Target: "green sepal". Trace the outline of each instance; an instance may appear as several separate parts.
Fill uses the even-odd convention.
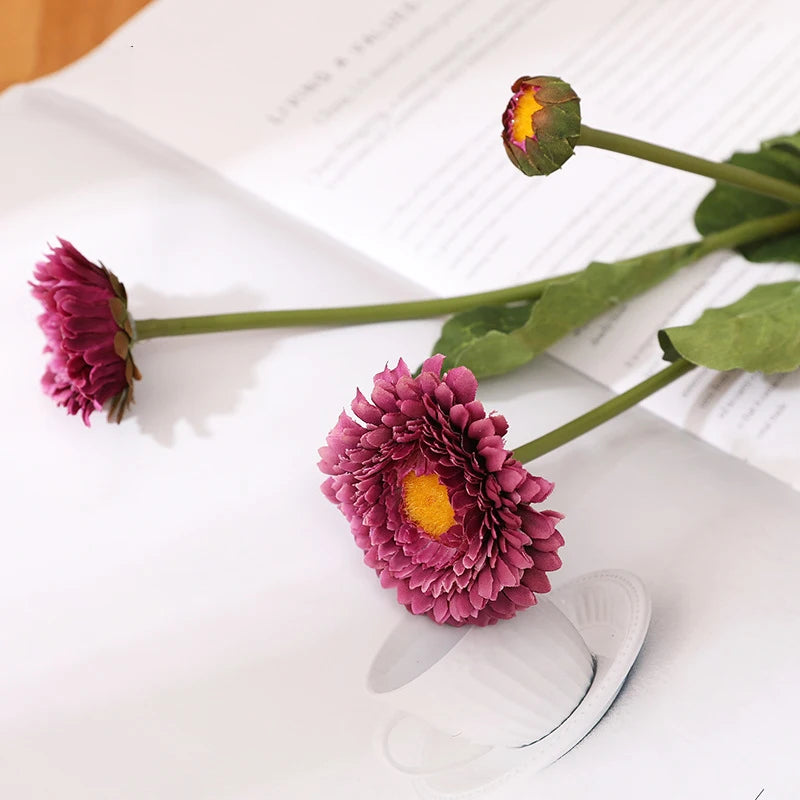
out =
[[[537,85],[540,87],[536,93],[536,98],[539,103],[543,105],[549,105],[570,103],[574,101],[579,101],[579,97],[568,82],[554,76],[538,76],[536,77],[526,77],[519,80],[529,84]]]

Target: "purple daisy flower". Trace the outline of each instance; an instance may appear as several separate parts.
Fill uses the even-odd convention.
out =
[[[554,484],[528,473],[504,446],[507,421],[498,414],[487,415],[476,398],[477,380],[467,367],[455,367],[442,376],[443,355],[426,360],[418,377],[413,377],[403,361],[375,376],[370,402],[359,390],[351,406],[360,423],[343,412],[321,451],[320,469],[330,476],[322,485],[323,492],[345,515],[367,565],[375,569],[384,588],[396,588],[398,601],[414,614],[426,614],[438,623],[489,625],[514,616],[518,611],[536,604],[536,594],[550,591],[547,573],[561,566],[557,550],[565,542],[555,527],[563,515],[530,507],[548,497]]]
[[[70,414],[80,414],[88,427],[90,415],[111,400],[108,418],[120,421],[127,407],[133,400],[133,381],[141,377],[131,355],[132,323],[127,311],[127,297],[123,284],[107,269],[90,262],[69,242],[59,239],[59,245],[36,266],[32,294],[43,304],[44,312],[37,319],[47,341],[44,351],[50,356],[42,381],[43,390]]]

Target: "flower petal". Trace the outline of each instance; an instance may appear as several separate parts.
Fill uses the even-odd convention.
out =
[[[530,475],[505,447],[506,419],[497,413],[487,417],[483,405],[476,398],[477,382],[467,368],[457,367],[441,377],[442,357],[427,360],[418,376],[413,378],[403,362],[394,369],[387,367],[374,377],[370,403],[359,390],[351,407],[364,426],[343,415],[328,437],[328,445],[320,450],[320,469],[329,476],[323,484],[324,495],[336,503],[349,521],[356,544],[363,550],[365,563],[376,571],[382,586],[396,588],[398,601],[413,613],[427,615],[437,624],[490,626],[536,603],[536,593],[550,591],[547,573],[561,565],[557,552],[564,540],[555,527],[562,515],[534,510],[531,503],[547,495],[553,487],[548,481]],[[419,476],[436,475],[453,513],[443,534],[441,522],[450,510],[441,507],[442,495],[419,501],[413,521],[405,515],[404,479],[411,472]],[[437,533],[426,532],[426,502],[432,504]],[[85,380],[82,362],[76,366]],[[54,368],[52,383],[57,386],[57,373]]]

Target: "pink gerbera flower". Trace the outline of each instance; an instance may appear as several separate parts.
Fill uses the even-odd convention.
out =
[[[555,526],[563,515],[531,508],[550,494],[553,484],[528,473],[504,446],[507,421],[498,414],[487,415],[476,397],[477,380],[467,367],[456,367],[442,376],[443,355],[427,359],[418,377],[413,377],[403,361],[375,376],[370,403],[359,390],[351,406],[360,423],[343,412],[321,451],[320,469],[330,476],[322,485],[323,491],[348,519],[357,544],[365,552],[364,561],[378,573],[382,586],[396,588],[399,602],[414,614],[426,614],[438,623],[489,625],[536,603],[536,594],[550,591],[547,573],[562,565],[556,550],[565,542]]]
[[[36,266],[32,293],[42,304],[45,312],[37,318],[47,341],[44,351],[50,356],[42,381],[43,390],[70,414],[80,414],[88,427],[90,415],[110,401],[109,418],[119,422],[128,406],[133,400],[133,381],[141,377],[131,355],[132,324],[127,311],[127,297],[123,284],[106,268],[90,262],[69,242],[59,239],[59,245]]]

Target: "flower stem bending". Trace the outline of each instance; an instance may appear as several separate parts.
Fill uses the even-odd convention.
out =
[[[626,136],[597,129],[582,125],[578,144],[616,152],[711,178],[717,181],[740,187],[759,194],[779,199],[794,205],[800,205],[800,186],[742,167],[727,163],[716,162]]]
[[[550,452],[589,431],[635,405],[647,397],[693,369],[695,364],[680,358],[664,369],[636,385],[630,389],[560,427],[515,449],[514,456],[523,464]]]

